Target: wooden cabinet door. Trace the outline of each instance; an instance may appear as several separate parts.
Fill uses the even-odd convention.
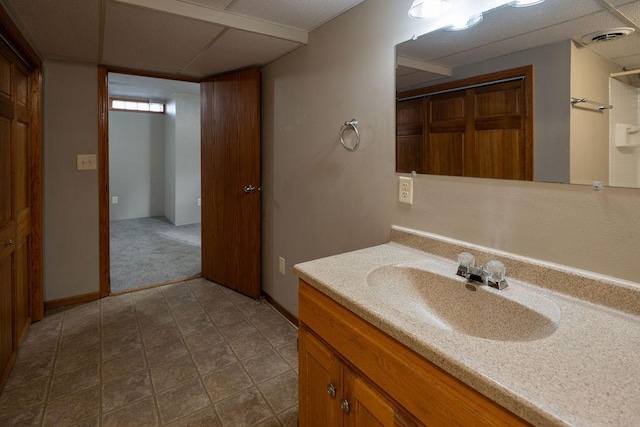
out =
[[[321,427],[342,425],[342,412],[340,408],[340,399],[343,395],[342,380],[342,365],[329,349],[304,328],[300,326],[299,333],[299,423],[300,427],[315,426]]]
[[[396,409],[390,401],[371,386],[366,380],[347,369],[344,369],[344,386],[345,390],[344,397],[348,403],[348,409],[345,413],[345,426],[350,427],[382,427],[411,426],[416,425],[409,418]]]

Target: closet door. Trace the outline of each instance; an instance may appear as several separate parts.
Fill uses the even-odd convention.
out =
[[[8,368],[17,350],[18,345],[30,322],[29,267],[29,245],[31,230],[31,208],[29,129],[30,112],[29,105],[30,90],[29,83],[29,72],[6,44],[2,43],[0,47],[0,385],[7,378]]]

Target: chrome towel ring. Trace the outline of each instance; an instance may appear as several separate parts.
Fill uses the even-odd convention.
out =
[[[359,132],[357,128],[358,123],[356,119],[351,120],[347,121],[341,126],[339,134],[341,143],[346,150],[352,152],[356,151],[358,149],[360,142],[360,137]],[[356,142],[352,146],[346,145],[344,138],[344,132],[349,129],[351,129],[355,132],[356,138]]]

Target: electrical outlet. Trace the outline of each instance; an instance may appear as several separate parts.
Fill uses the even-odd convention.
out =
[[[279,257],[279,270],[280,274],[285,275],[285,260],[283,257]]]
[[[399,179],[399,202],[411,205],[413,204],[413,178],[408,177],[404,177],[400,176]]]
[[[112,196],[112,204],[118,204],[118,196]]]
[[[86,170],[96,170],[96,154],[77,154],[77,171]]]

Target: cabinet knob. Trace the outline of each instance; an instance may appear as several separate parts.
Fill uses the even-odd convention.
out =
[[[336,390],[333,384],[329,383],[326,387],[328,395],[332,398],[335,398],[336,394]]]
[[[341,408],[344,413],[349,413],[350,409],[350,406],[348,400],[344,398],[341,398],[340,403]]]

